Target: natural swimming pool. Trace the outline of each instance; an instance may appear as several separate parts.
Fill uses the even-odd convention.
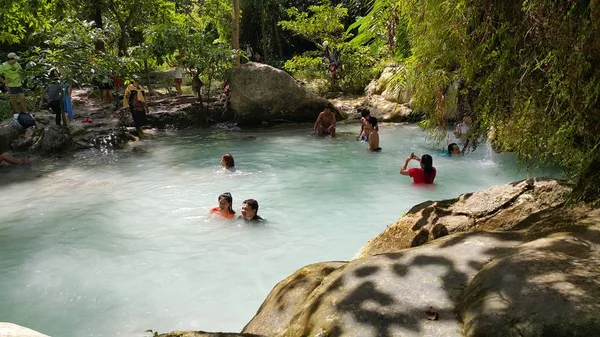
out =
[[[304,265],[320,261],[350,259],[364,244],[416,203],[446,198],[527,177],[510,154],[494,154],[485,144],[465,157],[445,157],[441,147],[433,148],[416,126],[381,126],[381,153],[367,153],[365,144],[354,141],[359,125],[340,126],[337,140],[309,138],[309,129],[265,133],[193,131],[189,132],[165,132],[154,135],[143,145],[150,153],[137,155],[126,150],[99,155],[92,152],[78,153],[73,160],[60,162],[40,161],[24,168],[0,168],[0,304],[0,320],[20,324],[53,336],[148,336],[143,331],[151,329],[163,332],[180,329],[216,331],[239,331],[252,317],[274,284]],[[268,220],[267,226],[255,227],[208,217],[208,212],[221,192],[232,192],[235,211],[239,214],[243,199],[256,198],[260,205],[259,214]],[[407,155],[412,152],[432,154],[437,173],[435,189],[413,187],[410,178],[398,175],[399,169]],[[234,154],[237,170],[233,175],[220,169],[220,156],[226,152]],[[534,175],[559,175],[557,170],[537,170]]]

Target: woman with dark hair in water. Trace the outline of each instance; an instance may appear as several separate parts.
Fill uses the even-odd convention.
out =
[[[210,212],[218,216],[229,219],[233,219],[235,216],[235,212],[232,208],[232,195],[228,192],[221,194],[218,198],[219,206],[213,207]]]
[[[232,155],[228,153],[227,153],[223,155],[221,159],[221,163],[222,167],[230,171],[235,171],[235,166],[234,159]]]
[[[405,161],[403,165],[400,170],[400,174],[412,177],[415,184],[433,184],[434,180],[436,176],[436,170],[432,163],[432,158],[430,155],[426,154],[419,158],[412,153]],[[407,169],[408,163],[413,159],[420,162],[420,168],[413,168]]]

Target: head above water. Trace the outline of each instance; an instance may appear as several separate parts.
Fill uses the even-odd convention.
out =
[[[250,220],[256,216],[258,211],[258,206],[259,208],[258,202],[254,199],[246,199],[242,204],[242,208],[241,213],[243,218],[247,220]]]
[[[227,169],[234,168],[235,166],[235,164],[234,159],[232,155],[228,153],[227,153],[223,155],[221,159],[221,166]]]
[[[371,115],[368,119],[369,124],[374,128],[377,126],[378,122],[376,118],[372,116]]]
[[[361,113],[361,117],[366,118],[368,118],[370,115],[370,110],[365,108],[366,109],[362,109],[360,113]]]
[[[433,161],[432,156],[428,154],[424,154],[421,158],[420,164],[425,174],[425,183],[428,184],[432,184],[433,182]]]
[[[449,143],[447,150],[448,148],[448,154],[453,155],[457,154],[461,154],[461,151],[459,146],[455,143],[451,143],[450,145]]]
[[[232,206],[232,195],[228,192],[226,192],[218,196],[219,207],[221,211],[233,211]]]

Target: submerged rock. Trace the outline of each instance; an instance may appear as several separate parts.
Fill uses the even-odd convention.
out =
[[[46,335],[30,329],[25,327],[20,326],[16,324],[4,322],[0,322],[0,336],[5,337],[50,337]]]
[[[378,236],[368,241],[359,253],[359,257],[402,250],[411,247],[416,247],[434,239],[458,232],[464,232],[486,230],[511,230],[524,229],[534,225],[541,216],[562,206],[571,190],[571,186],[564,182],[550,179],[531,179],[504,185],[498,185],[482,191],[464,194],[457,198],[439,201],[429,201],[415,206],[404,216],[395,223],[390,225]]]
[[[260,125],[264,122],[268,123],[277,122],[314,122],[321,111],[328,105],[329,101],[314,94],[300,84],[286,72],[264,64],[249,62],[233,70],[231,80],[231,108],[235,111],[238,124],[242,126]]]

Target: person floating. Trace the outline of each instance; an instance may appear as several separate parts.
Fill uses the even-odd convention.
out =
[[[235,212],[232,208],[232,195],[228,192],[221,194],[218,198],[219,206],[213,207],[210,211],[211,214],[228,219],[233,219],[235,216]]]
[[[11,97],[11,102],[13,109],[16,113],[25,113],[27,110],[27,105],[22,84],[21,73],[23,69],[17,61],[19,58],[16,53],[12,52],[7,55],[8,61],[4,62],[0,67],[0,75],[4,76],[4,79],[0,79],[7,87]]]
[[[223,155],[221,159],[221,166],[227,170],[233,172],[235,172],[235,164],[234,159],[232,155],[228,153],[227,153]]]
[[[145,90],[140,84],[138,80],[134,80],[132,84],[128,85],[125,90],[124,95],[123,107],[126,108],[130,108],[130,109],[135,126],[140,137],[143,135],[143,131],[142,127],[148,122],[146,120],[147,106]]]
[[[259,205],[255,199],[246,199],[242,204],[241,215],[238,219],[243,219],[247,223],[261,223],[265,221],[264,219],[257,214]]]
[[[379,136],[378,131],[377,120],[375,117],[371,116],[368,119],[368,124],[365,130],[365,132],[367,135],[369,144],[368,151],[373,152],[378,152],[382,150],[379,146]]]
[[[450,156],[463,154],[462,153],[459,146],[455,143],[450,143],[447,148],[449,157]]]
[[[29,163],[29,160],[26,158],[16,158],[12,156],[5,153],[4,154],[0,154],[0,165],[2,162],[6,162],[10,164],[17,165],[21,165]]]
[[[428,154],[424,154],[420,159],[413,153],[410,154],[412,155],[408,156],[400,170],[400,174],[412,177],[415,184],[433,184],[434,180],[436,176],[436,170],[431,163],[433,162],[432,157]],[[407,169],[408,163],[413,159],[420,162],[420,168],[413,168]]]
[[[314,136],[318,129],[318,135],[322,137],[328,135],[333,138],[335,137],[336,127],[336,121],[335,114],[330,106],[326,106],[324,111],[320,113],[314,125],[312,135]]]

